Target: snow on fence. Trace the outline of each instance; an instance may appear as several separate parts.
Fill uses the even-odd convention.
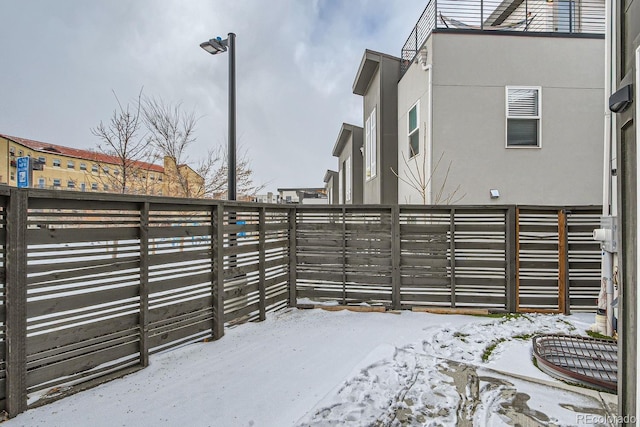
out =
[[[0,188],[3,302],[0,306],[0,407],[12,417],[26,409],[148,366],[150,354],[187,343],[223,337],[225,325],[264,319],[267,312],[296,304],[299,297],[409,309],[416,306],[463,307],[488,307],[507,311],[593,309],[599,286],[598,243],[589,240],[591,230],[598,227],[599,209],[591,207],[547,208],[440,206],[321,206],[279,205],[40,190]]]

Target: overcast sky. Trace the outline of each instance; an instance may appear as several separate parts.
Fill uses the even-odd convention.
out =
[[[89,1],[83,0],[4,0],[0,5],[2,21],[0,43],[0,133],[79,148],[95,149],[98,142],[90,131],[103,120],[107,121],[117,105],[112,90],[122,102],[135,101],[139,90],[170,103],[182,102],[184,108],[199,116],[196,132],[197,139],[189,153],[191,163],[197,164],[199,154],[216,145],[227,145],[228,54],[211,56],[199,47],[200,42],[235,31],[237,50],[237,133],[239,146],[248,152],[257,182],[267,184],[266,192],[282,187],[321,187],[326,169],[337,169],[337,159],[330,155],[342,122],[362,125],[362,98],[352,93],[352,84],[365,48],[397,56],[426,4],[426,0],[182,0]]]

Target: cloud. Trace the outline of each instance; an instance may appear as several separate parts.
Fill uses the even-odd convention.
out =
[[[159,97],[169,102],[180,102],[198,115],[197,140],[190,153],[191,160],[197,162],[198,155],[214,145],[226,144],[227,128],[228,54],[212,56],[197,47],[201,41],[232,31],[237,34],[237,128],[239,144],[247,150],[259,182],[270,182],[268,188],[304,186],[322,186],[325,169],[337,167],[337,160],[330,155],[342,121],[362,125],[362,99],[351,92],[351,87],[365,47],[397,55],[427,2],[414,0],[342,0],[206,1],[148,0],[105,2],[31,0],[2,3],[0,13],[5,17],[0,48],[4,62],[0,70],[0,92],[3,96],[0,112],[0,132],[69,146],[89,148],[98,144],[89,130],[108,117],[116,106],[112,90],[124,101],[133,100],[142,87],[147,95]]]

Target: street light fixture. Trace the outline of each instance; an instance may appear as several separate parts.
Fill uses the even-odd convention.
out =
[[[209,53],[213,55],[229,51],[229,94],[228,131],[229,135],[228,150],[228,200],[236,200],[236,101],[235,78],[235,39],[236,35],[233,33],[228,33],[228,38],[223,40],[219,37],[201,43],[199,46]]]

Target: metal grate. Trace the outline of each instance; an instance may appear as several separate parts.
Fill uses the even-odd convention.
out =
[[[617,391],[617,341],[585,337],[553,334],[549,335],[540,335],[533,338],[533,351],[539,368],[550,375],[563,380],[596,387],[611,391]]]

